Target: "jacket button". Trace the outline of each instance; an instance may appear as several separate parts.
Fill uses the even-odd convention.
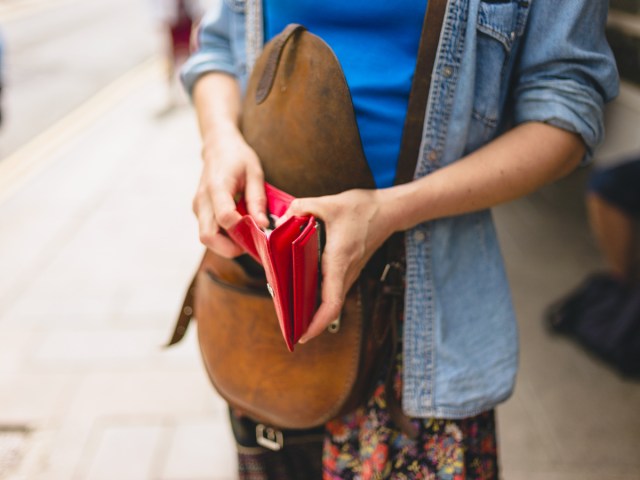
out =
[[[424,232],[419,230],[413,233],[413,237],[415,242],[420,243],[424,242],[426,237]]]
[[[453,72],[453,68],[449,66],[445,66],[447,67],[444,67],[443,72],[444,77],[448,78],[452,76]]]
[[[433,163],[434,162],[437,160],[438,156],[436,152],[435,151],[431,151],[428,155],[428,160]]]

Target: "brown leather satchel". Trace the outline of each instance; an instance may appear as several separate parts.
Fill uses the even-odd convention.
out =
[[[261,267],[246,256],[228,260],[208,250],[189,289],[170,346],[182,338],[192,317],[197,318],[199,343],[205,367],[215,388],[230,404],[257,421],[279,428],[300,429],[320,425],[363,404],[371,393],[383,363],[393,349],[392,327],[396,321],[394,310],[401,298],[401,288],[388,288],[387,281],[402,282],[399,275],[384,275],[385,283],[380,280],[383,270],[403,254],[398,248],[386,246],[375,255],[347,296],[341,316],[325,333],[290,352],[284,346],[278,322]],[[261,159],[267,182],[297,197],[329,195],[355,188],[376,188],[363,152],[349,92],[340,66],[331,49],[319,38],[298,25],[291,25],[266,45],[253,70],[244,101],[241,127],[246,140]],[[404,133],[398,179],[411,180],[418,152],[431,71],[446,2],[434,0],[429,2],[430,30],[432,46],[426,47],[423,33],[415,75],[427,81],[426,86],[413,85]]]

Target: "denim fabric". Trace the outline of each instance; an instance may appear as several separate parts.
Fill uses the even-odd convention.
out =
[[[603,137],[603,104],[617,95],[618,77],[614,59],[603,35],[608,5],[607,0],[517,0],[513,1],[449,0],[434,71],[420,152],[415,175],[419,178],[455,161],[492,140],[509,126],[532,121],[544,122],[579,134],[586,144],[588,158]],[[419,417],[464,418],[489,409],[508,398],[514,388],[518,359],[517,329],[509,288],[490,210],[427,222],[406,232],[407,258],[407,287],[405,303],[403,408],[408,415]],[[189,92],[199,75],[208,71],[223,71],[236,76],[244,87],[248,71],[245,51],[251,48],[245,41],[245,12],[250,16],[261,10],[260,0],[224,0],[206,15],[199,33],[200,46],[181,71],[184,84]],[[259,26],[253,25],[253,38],[260,37]]]

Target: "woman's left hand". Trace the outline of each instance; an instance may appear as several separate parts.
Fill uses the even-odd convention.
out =
[[[299,341],[303,343],[320,334],[328,325],[339,317],[347,293],[372,255],[394,231],[392,219],[384,213],[380,190],[349,190],[339,194],[314,198],[295,199],[285,214],[279,221],[279,225],[292,216],[313,215],[325,223],[326,242],[322,257],[322,280],[321,303],[307,331]]]

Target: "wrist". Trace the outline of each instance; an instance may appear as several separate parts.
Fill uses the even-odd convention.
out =
[[[421,223],[431,220],[437,217],[434,198],[430,193],[432,190],[426,187],[427,178],[415,180],[408,183],[384,189],[378,190],[379,202],[382,214],[387,220],[393,229],[392,233],[405,231],[410,229]],[[425,205],[430,205],[429,209],[424,208]]]
[[[222,142],[227,142],[237,137],[243,137],[236,122],[231,119],[225,118],[221,118],[210,123],[206,131],[202,131],[202,138],[203,146],[206,148],[218,145]]]
[[[375,189],[376,200],[379,206],[380,215],[383,220],[384,224],[388,227],[389,235],[411,228],[410,223],[407,218],[407,213],[408,207],[402,185],[376,190]]]

